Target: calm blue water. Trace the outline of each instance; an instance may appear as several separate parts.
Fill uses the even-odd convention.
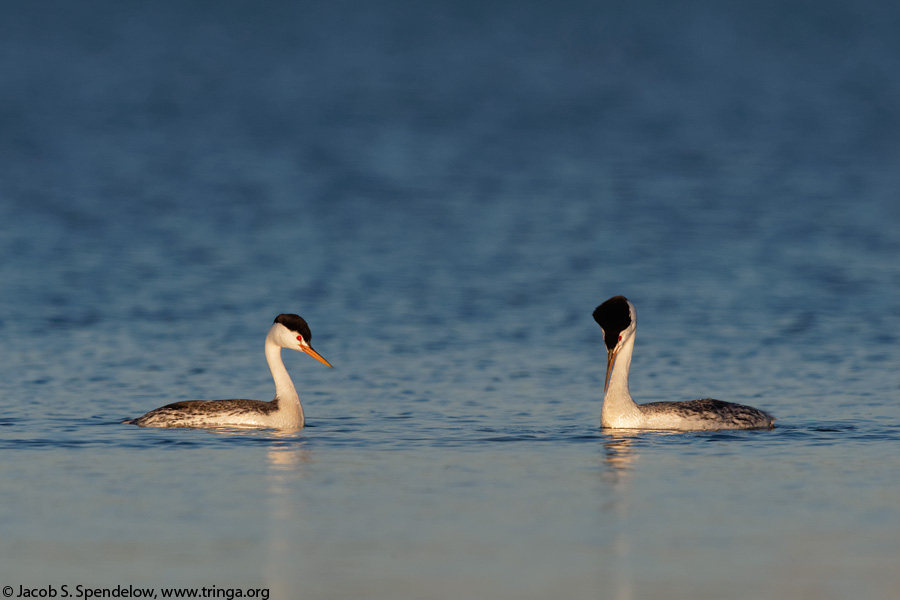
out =
[[[330,3],[327,9],[284,3],[32,3],[0,8],[0,585],[113,587],[119,585],[268,588],[272,598],[616,598],[892,598],[900,587],[900,198],[900,10],[874,3],[627,3],[415,3]],[[780,418],[774,431],[669,434],[604,432],[598,427],[605,352],[591,310],[616,293],[629,296],[640,315],[631,391],[640,402],[712,397],[759,406]],[[303,314],[333,371],[296,353],[285,354],[311,425],[301,432],[155,430],[118,423],[178,399],[272,398],[273,389],[262,352],[264,332],[280,311]]]

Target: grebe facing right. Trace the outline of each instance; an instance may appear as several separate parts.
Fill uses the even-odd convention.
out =
[[[621,295],[607,300],[594,310],[593,317],[601,328],[608,354],[603,403],[601,411],[601,426],[608,428],[679,430],[772,429],[775,418],[764,411],[744,405],[711,399],[658,402],[636,405],[629,392],[628,379],[634,344],[636,325],[636,313],[633,304]]]
[[[292,429],[305,427],[305,417],[297,392],[281,358],[281,348],[287,348],[303,352],[328,366],[333,366],[310,346],[311,333],[306,321],[300,316],[293,314],[280,314],[274,321],[267,334],[265,344],[265,354],[276,388],[276,397],[270,402],[242,399],[205,401],[183,401],[170,404],[151,411],[140,417],[122,422],[142,426],[174,428],[179,427],[259,427]]]

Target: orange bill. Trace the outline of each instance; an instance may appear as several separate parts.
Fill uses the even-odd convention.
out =
[[[333,368],[333,365],[332,365],[310,346],[304,345],[299,348],[302,352],[306,353],[327,366]]]

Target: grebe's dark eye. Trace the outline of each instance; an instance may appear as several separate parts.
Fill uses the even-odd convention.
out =
[[[303,337],[300,335],[298,335],[297,338],[298,341],[303,342]]]

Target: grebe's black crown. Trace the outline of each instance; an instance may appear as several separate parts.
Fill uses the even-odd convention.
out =
[[[295,314],[280,314],[275,318],[274,323],[279,323],[291,330],[301,335],[307,344],[311,343],[311,334],[309,326],[303,318]]]
[[[604,342],[608,349],[614,348],[618,342],[620,332],[624,330],[630,326],[632,322],[630,308],[627,299],[623,296],[616,296],[607,300],[597,307],[593,312],[593,318],[603,330],[604,334]]]

